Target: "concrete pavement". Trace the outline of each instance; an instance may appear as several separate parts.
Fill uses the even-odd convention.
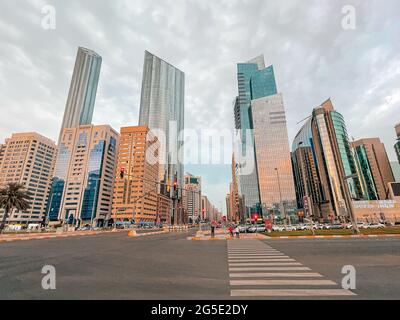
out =
[[[38,241],[20,241],[0,244],[0,299],[192,299],[216,299],[220,300],[239,299],[301,299],[305,298],[322,299],[400,299],[400,239],[343,239],[253,240],[217,241],[187,241],[186,237],[195,235],[193,231],[185,233],[158,234],[145,237],[128,238],[126,233],[111,233],[80,237],[45,239]],[[340,271],[344,265],[353,265],[357,271],[357,289],[348,291],[342,290],[340,286],[343,275]],[[53,265],[56,270],[57,290],[43,290],[41,286],[42,277],[41,270],[44,265]]]

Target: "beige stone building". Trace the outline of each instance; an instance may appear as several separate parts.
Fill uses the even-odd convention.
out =
[[[152,224],[156,223],[158,200],[157,194],[158,186],[158,170],[159,164],[156,152],[156,138],[152,139],[147,139],[149,131],[148,126],[134,126],[130,127],[121,128],[120,135],[119,149],[113,195],[112,218],[119,223]],[[155,157],[152,159],[148,159],[147,154]],[[162,202],[161,206],[164,208],[166,202]],[[163,213],[162,220],[167,219]]]
[[[0,145],[0,187],[4,187],[7,184],[12,182],[24,184],[32,199],[30,208],[25,212],[13,212],[8,221],[13,224],[18,223],[26,224],[29,223],[40,223],[44,220],[51,181],[53,175],[56,156],[56,147],[55,142],[35,132],[30,132],[26,133],[14,133],[10,138],[6,139],[4,144]],[[4,214],[0,211],[0,220]]]

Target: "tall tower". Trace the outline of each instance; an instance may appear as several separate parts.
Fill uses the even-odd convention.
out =
[[[291,207],[295,207],[295,195],[285,114],[282,97],[277,91],[273,66],[265,67],[264,57],[261,55],[245,63],[237,64],[238,96],[234,102],[235,128],[241,130],[241,151],[246,153],[246,158],[253,157],[255,165],[252,171],[244,173],[240,165],[238,175],[240,193],[244,200],[247,213],[260,212],[265,208],[281,210],[282,205],[290,203]],[[281,191],[277,185],[281,184]]]
[[[184,105],[185,75],[183,72],[156,56],[145,50],[143,74],[141,96],[139,122],[140,126],[148,126],[150,130],[157,130],[157,135],[161,143],[165,140],[165,153],[160,155],[160,165],[159,178],[161,182],[171,184],[176,178],[178,187],[182,189],[183,183],[183,165],[178,158],[178,152],[183,148],[183,142],[178,140],[178,135],[184,128]],[[172,196],[173,190],[168,188],[163,184],[161,184],[160,193],[165,195]],[[178,199],[182,195],[178,193]],[[162,132],[164,139],[161,135]]]
[[[84,125],[91,124],[100,73],[102,58],[96,52],[79,46],[77,54],[72,78],[62,124],[59,141],[61,140],[61,132],[66,128],[72,128]]]

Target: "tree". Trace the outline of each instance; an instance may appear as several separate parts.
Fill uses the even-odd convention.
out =
[[[0,208],[4,210],[3,218],[0,224],[0,233],[2,232],[5,226],[7,218],[14,208],[18,211],[24,211],[29,209],[31,197],[29,195],[23,184],[17,183],[9,183],[4,187],[0,189]]]

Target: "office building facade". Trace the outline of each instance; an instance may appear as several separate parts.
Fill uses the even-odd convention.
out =
[[[366,139],[361,139],[353,142],[352,144],[359,177],[363,191],[364,197],[367,200],[386,200],[389,196],[389,183],[394,182],[395,181],[387,153],[384,145],[379,138],[370,138]]]
[[[150,224],[155,224],[157,221],[157,212],[158,170],[158,158],[155,153],[157,140],[149,134],[149,128],[144,126],[121,127],[119,142],[117,162],[117,170],[114,181],[113,201],[112,210],[112,217],[114,221],[125,222],[130,222],[137,225]],[[155,157],[151,160],[147,157]]]
[[[185,83],[185,74],[175,67],[147,51],[145,53],[142,84],[139,123],[140,126],[146,125],[152,130],[156,130],[161,143],[165,144],[164,152],[160,156],[159,178],[162,183],[159,192],[172,198],[172,190],[168,191],[166,186],[177,180],[179,191],[177,195],[180,199],[183,182],[183,165],[178,156],[183,147],[183,142],[178,139],[180,133],[184,128],[184,105]]]
[[[11,137],[6,139],[4,144],[0,144],[0,189],[10,183],[19,183],[24,185],[30,197],[30,208],[23,212],[12,212],[7,220],[11,224],[27,224],[31,223],[36,224],[44,222],[46,207],[56,159],[57,152],[55,142],[37,133],[31,132],[26,133],[14,133]],[[3,210],[0,210],[0,221],[3,217]]]
[[[292,165],[290,156],[290,152],[286,118],[282,95],[278,94],[252,100],[251,107],[253,122],[253,126],[259,189],[261,202],[265,212],[268,213],[283,216],[296,214],[296,201]]]
[[[61,132],[66,128],[72,128],[84,125],[91,124],[93,115],[96,96],[102,61],[102,58],[96,52],[79,46],[77,54],[69,91],[68,97],[64,113],[60,134],[59,143],[61,138]]]
[[[72,226],[90,225],[94,227],[107,225],[111,218],[111,214],[114,178],[116,166],[119,134],[108,125],[86,125],[75,128],[65,128],[62,132],[54,175],[47,208],[47,218],[51,224],[61,223]]]
[[[195,223],[200,221],[202,209],[201,205],[201,177],[195,176],[189,173],[184,176],[184,187],[183,194],[184,192],[183,200],[184,198],[183,205],[184,208],[187,213],[189,223]]]
[[[300,209],[304,209],[304,199],[312,203],[308,206],[312,208],[314,218],[325,221],[334,219],[345,220],[350,218],[351,201],[363,199],[363,194],[357,171],[356,165],[343,116],[335,110],[330,99],[313,110],[310,120],[306,122],[294,140],[292,148],[292,160],[295,179],[297,204]]]

